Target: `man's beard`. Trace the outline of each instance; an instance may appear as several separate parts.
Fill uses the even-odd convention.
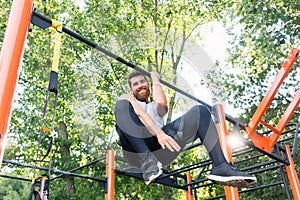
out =
[[[150,90],[148,89],[146,89],[146,91],[142,93],[136,92],[134,95],[136,99],[143,102],[147,102],[149,97],[150,97]]]

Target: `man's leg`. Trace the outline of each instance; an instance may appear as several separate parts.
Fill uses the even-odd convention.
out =
[[[143,173],[143,177],[147,184],[148,184],[162,173],[161,167],[162,168],[161,164],[152,152],[156,150],[161,148],[158,142],[156,137],[152,136],[144,126],[140,120],[135,113],[129,101],[125,100],[120,100],[116,102],[115,108],[116,128],[120,138],[121,145],[125,151],[128,151],[128,154],[135,154],[135,156],[139,158],[140,164],[141,169]]]
[[[184,141],[186,144],[193,141],[197,138],[199,138],[207,150],[212,160],[214,166],[217,166],[227,162],[225,158],[222,150],[220,144],[217,131],[214,123],[211,117],[209,110],[204,106],[199,105],[193,107],[186,113],[181,117],[176,120],[170,124],[165,126],[163,129],[178,141]],[[173,133],[172,130],[177,130]]]
[[[179,138],[181,137],[188,142],[192,141],[193,137],[198,137],[206,148],[211,158],[213,163],[213,167],[209,178],[214,181],[220,184],[225,185],[229,185],[239,187],[249,187],[256,182],[256,177],[247,175],[241,172],[226,160],[220,145],[218,134],[213,120],[212,119],[211,114],[207,107],[199,105],[192,108],[184,115],[173,123],[178,129],[178,133],[175,137]]]

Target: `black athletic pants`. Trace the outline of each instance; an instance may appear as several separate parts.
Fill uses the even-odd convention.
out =
[[[145,154],[151,153],[155,155],[158,161],[159,161],[164,165],[170,164],[180,152],[172,152],[166,148],[167,149],[162,149],[158,142],[156,137],[150,134],[138,117],[135,113],[131,104],[126,100],[117,100],[115,108],[116,129],[120,139],[120,144],[123,149],[125,159],[132,165],[139,167],[141,163],[137,161],[144,157]],[[210,112],[206,106],[198,105],[193,107],[185,114],[174,121],[162,127],[162,130],[169,135],[183,148],[187,144],[199,138],[204,146],[206,147],[214,166],[218,166],[226,161],[220,145],[217,131]]]

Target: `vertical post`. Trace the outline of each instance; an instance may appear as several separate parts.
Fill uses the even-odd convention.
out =
[[[106,154],[106,181],[107,181],[106,185],[107,189],[105,195],[105,200],[114,200],[114,189],[115,169],[115,160],[114,151],[112,150],[108,150]]]
[[[193,198],[191,186],[190,183],[191,185],[191,176],[188,172],[188,174],[186,174],[186,179],[188,187],[187,186],[186,196],[186,200],[193,200]]]
[[[215,109],[216,113],[217,120],[216,127],[218,131],[221,147],[223,151],[224,155],[228,162],[233,162],[232,159],[232,152],[228,142],[228,132],[226,124],[225,114],[223,110],[223,106],[220,104],[214,106],[214,111]],[[238,188],[229,186],[224,186],[225,193],[226,197],[226,199],[233,200],[239,200]]]
[[[296,172],[295,167],[292,156],[291,155],[290,149],[288,145],[285,145],[290,165],[286,165],[286,168],[289,181],[291,186],[292,192],[294,199],[300,199],[300,186],[298,177]]]
[[[23,53],[24,46],[30,22],[33,4],[33,0],[14,0],[12,6],[5,35],[4,38],[0,56],[0,122],[0,169],[2,162],[5,148],[6,144],[7,133],[13,98],[18,77],[18,72],[20,63]]]

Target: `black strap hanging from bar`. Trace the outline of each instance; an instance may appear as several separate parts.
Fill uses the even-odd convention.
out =
[[[49,156],[48,167],[48,174],[46,175],[36,177],[35,170],[34,171],[34,177],[32,182],[31,189],[29,197],[29,200],[32,200],[34,194],[34,200],[49,200],[49,193],[50,177],[52,157],[52,149],[54,138],[53,132],[54,128],[54,122],[53,120],[51,129],[43,127],[41,128],[39,137],[38,141],[38,145],[35,162],[35,167],[38,160],[41,142],[43,135],[47,134],[46,136],[49,140],[49,145],[46,153],[44,154],[42,159],[40,160],[41,162],[45,160],[45,158]],[[56,113],[58,93],[58,69],[60,49],[62,26],[59,22],[53,21],[51,26],[57,30],[55,38],[54,51],[52,62],[52,68],[50,74],[50,78],[47,93],[45,99],[45,103],[43,111],[42,123],[44,127],[45,122],[45,118],[47,111],[49,95],[51,92],[55,94],[54,103],[53,101],[54,111],[54,120],[56,117]],[[40,179],[40,191],[38,192],[34,189],[38,183],[37,180]]]
[[[43,125],[44,123],[45,118],[47,111],[49,93],[51,92],[55,93],[54,106],[54,112],[56,116],[57,99],[58,95],[58,71],[59,59],[60,49],[61,39],[62,27],[61,23],[54,21],[52,21],[52,27],[56,29],[55,41],[54,48],[54,52],[52,62],[52,68],[50,74],[50,78],[47,93],[45,99],[45,105],[43,111]],[[46,153],[43,157],[41,161],[43,161],[51,152],[54,138],[51,130],[47,128],[42,127],[40,133],[38,144],[38,148],[36,160],[38,159],[39,149],[43,133],[46,132],[50,133],[50,136],[48,136],[49,140],[49,145],[48,149]]]
[[[62,24],[58,22],[53,20],[52,23],[52,27],[56,29],[57,33],[56,31],[54,50],[52,66],[52,69],[50,74],[50,78],[48,90],[57,94],[58,88],[58,70],[59,60],[60,50],[61,38],[62,28]]]

